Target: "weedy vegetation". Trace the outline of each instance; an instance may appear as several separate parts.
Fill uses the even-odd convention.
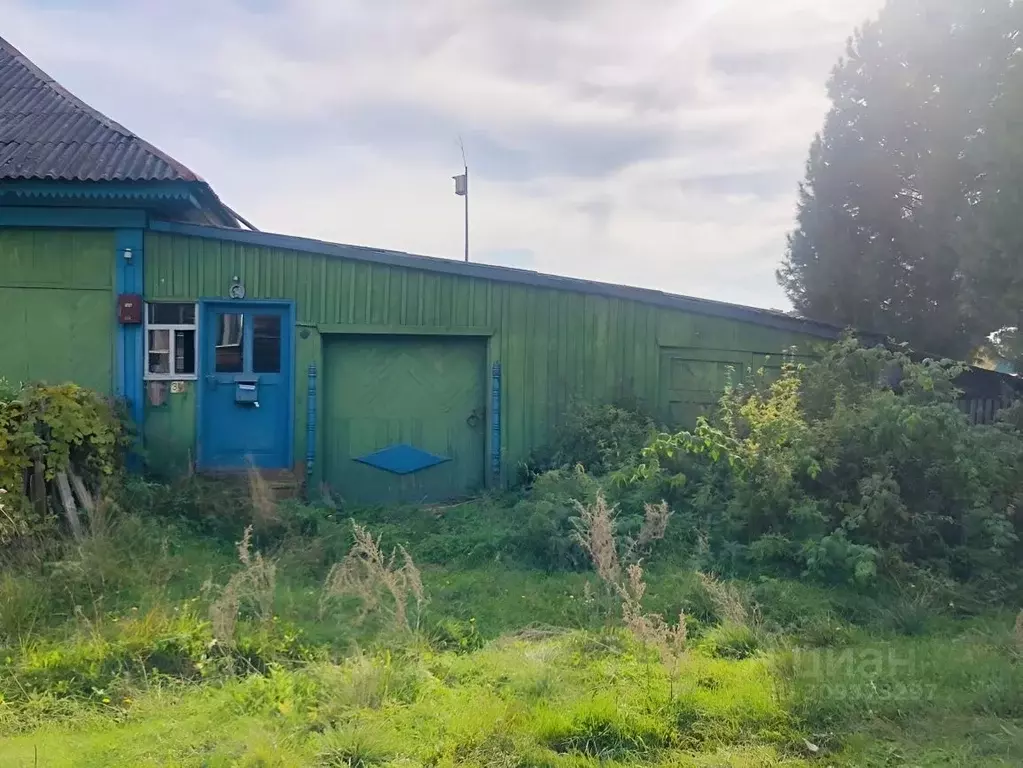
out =
[[[533,457],[516,490],[446,507],[353,508],[331,502],[278,501],[255,473],[246,487],[193,477],[168,485],[122,474],[113,446],[96,464],[89,444],[121,445],[115,409],[94,411],[105,432],[64,430],[72,464],[97,468],[87,475],[96,503],[75,536],[67,519],[33,504],[34,457],[18,441],[44,428],[25,417],[40,391],[0,387],[0,454],[17,486],[0,497],[0,766],[877,766],[910,765],[1015,766],[1023,764],[1023,602],[1021,598],[1023,439],[1015,410],[995,426],[972,426],[955,406],[955,366],[846,340],[806,367],[786,362],[774,373],[739,370],[718,411],[689,432],[660,431],[649,418],[619,405],[574,408],[556,444]],[[91,409],[109,408],[84,394],[60,390]],[[82,407],[67,405],[68,418],[80,422]]]

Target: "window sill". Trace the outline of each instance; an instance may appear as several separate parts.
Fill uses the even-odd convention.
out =
[[[146,374],[143,380],[147,382],[153,381],[156,382],[194,381],[198,381],[198,376],[194,374],[181,374],[177,375],[167,374]]]

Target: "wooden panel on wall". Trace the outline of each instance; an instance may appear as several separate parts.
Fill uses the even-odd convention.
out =
[[[113,232],[98,230],[59,230],[1,229],[0,237],[0,376],[15,382],[42,381],[57,383],[72,381],[104,393],[112,392],[115,327],[113,294],[114,252]]]

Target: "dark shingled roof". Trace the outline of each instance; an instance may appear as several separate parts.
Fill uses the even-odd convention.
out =
[[[107,181],[175,181],[202,182],[201,178],[185,166],[77,98],[37,67],[13,46],[0,36],[0,180]]]

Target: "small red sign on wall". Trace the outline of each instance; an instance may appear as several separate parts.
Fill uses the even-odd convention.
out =
[[[117,318],[119,323],[124,324],[140,324],[143,320],[142,310],[143,306],[143,301],[141,295],[137,294],[122,294],[118,296],[117,311]]]

